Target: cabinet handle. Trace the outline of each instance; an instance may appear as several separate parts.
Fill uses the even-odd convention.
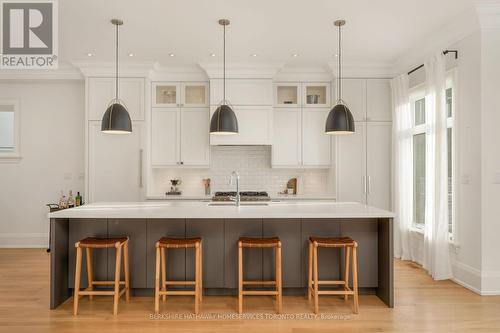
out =
[[[366,176],[362,176],[363,186],[363,193],[366,194],[367,194],[367,183]]]
[[[180,164],[183,165],[185,163],[181,161]]]
[[[368,176],[367,189],[367,194],[370,194],[371,188],[371,176]]]
[[[140,149],[139,152],[139,187],[142,188],[143,186],[143,149]]]

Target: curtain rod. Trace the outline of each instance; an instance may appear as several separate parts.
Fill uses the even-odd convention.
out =
[[[455,59],[458,59],[458,50],[447,50],[443,51],[443,54],[446,55],[449,53],[454,53],[455,57]],[[413,69],[407,73],[409,75],[418,70],[424,67],[424,64],[422,64]]]

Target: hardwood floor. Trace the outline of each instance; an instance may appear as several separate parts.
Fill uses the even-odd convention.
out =
[[[345,303],[340,297],[326,296],[320,298],[320,313],[337,315],[337,320],[247,320],[185,320],[149,319],[154,311],[153,297],[132,297],[130,303],[120,302],[118,315],[115,319],[112,314],[113,305],[111,297],[95,297],[91,303],[86,297],[80,301],[80,313],[76,318],[72,314],[72,299],[53,311],[48,309],[49,295],[49,255],[42,249],[0,249],[0,332],[91,332],[95,333],[124,332],[273,332],[307,333],[312,332],[464,332],[500,332],[500,297],[481,297],[450,281],[434,282],[419,266],[406,262],[396,261],[396,309],[390,309],[374,296],[360,296],[360,315],[352,315],[349,303]],[[218,313],[229,316],[237,313],[237,297],[207,297],[203,299],[200,315]],[[193,307],[193,297],[174,297],[161,304],[160,312],[164,314],[189,314]],[[312,314],[312,304],[304,297],[283,297],[283,314]],[[256,313],[274,313],[274,303],[270,297],[246,297],[244,311]]]

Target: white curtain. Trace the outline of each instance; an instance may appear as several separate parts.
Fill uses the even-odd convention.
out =
[[[409,87],[409,76],[405,74],[393,79],[391,83],[393,102],[393,164],[392,168],[393,174],[393,208],[396,214],[394,222],[394,248],[395,256],[404,260],[413,260],[411,253],[410,242],[410,228],[412,224],[412,220],[413,166],[412,161],[413,155],[412,132],[412,117],[408,91]]]
[[[426,97],[425,101],[427,133],[426,138],[426,189],[425,212],[424,247],[423,266],[435,280],[448,279],[452,277],[449,252],[447,189],[447,135],[445,90],[446,86],[446,66],[444,56],[441,52],[425,63],[426,79]]]

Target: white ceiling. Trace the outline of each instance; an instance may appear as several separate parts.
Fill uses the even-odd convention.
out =
[[[222,51],[222,28],[217,22],[219,18],[231,19],[231,24],[227,29],[227,52],[228,62],[274,61],[287,63],[291,66],[308,66],[323,65],[332,60],[333,54],[337,52],[337,31],[333,24],[334,19],[343,18],[348,21],[344,29],[344,53],[346,62],[377,63],[390,63],[413,46],[447,24],[449,20],[471,6],[471,0],[139,0],[61,0],[59,4],[60,56],[63,61],[78,62],[108,62],[114,60],[114,27],[108,21],[114,17],[121,18],[125,22],[120,31],[120,53],[123,61],[140,63],[157,62],[163,66],[180,65],[191,65],[220,59]],[[217,58],[210,57],[210,53],[215,53]],[[135,57],[128,57],[127,53],[133,53]],[[94,57],[86,56],[90,51]],[[300,56],[291,57],[295,52]],[[170,52],[176,57],[169,57]]]

